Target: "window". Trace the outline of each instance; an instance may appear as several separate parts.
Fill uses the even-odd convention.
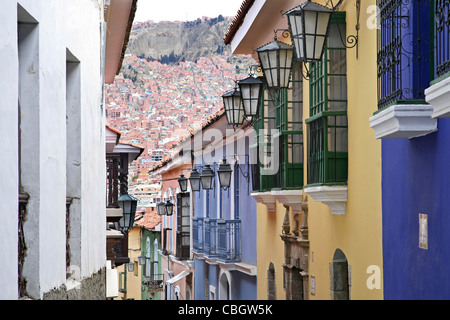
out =
[[[331,300],[350,300],[350,285],[351,281],[349,273],[349,265],[347,259],[345,255],[340,249],[336,249],[334,254],[333,259],[329,266],[330,282],[330,296]]]
[[[430,1],[418,0],[407,1],[395,0],[378,0],[377,4],[380,11],[380,29],[378,33],[378,55],[377,59],[378,77],[378,108],[382,109],[394,104],[417,103],[417,101],[424,101],[424,90],[428,87],[430,80],[431,57],[430,56],[432,40],[430,36]],[[446,37],[444,29],[440,36]],[[437,1],[439,5],[443,1]]]
[[[272,138],[273,130],[275,130],[275,100],[272,99],[275,94],[275,91],[264,90],[262,96],[259,115],[254,120],[255,139],[256,143],[251,146],[251,151],[255,160],[252,166],[253,186],[253,190],[256,191],[270,190],[273,186],[273,173],[269,175],[272,156],[272,144]]]
[[[435,43],[436,47],[435,54],[435,78],[446,76],[450,71],[450,44],[449,46],[450,38],[450,2],[445,0],[435,0]]]
[[[145,264],[145,268],[144,277],[148,278],[149,277],[151,276],[151,265],[150,261],[151,253],[150,239],[151,238],[147,237],[146,242]]]
[[[190,193],[178,193],[177,196],[177,247],[176,256],[179,258],[189,259],[190,255]]]
[[[303,188],[303,133],[302,129],[303,91],[302,71],[300,63],[294,62],[292,67],[291,80],[288,88],[284,88],[277,90],[264,90],[259,114],[255,119],[254,124],[256,143],[250,147],[253,161],[252,168],[252,175],[253,191],[265,191],[274,188]]]
[[[294,188],[303,187],[303,133],[302,122],[303,112],[302,114],[303,82],[301,64],[294,61],[292,69],[292,76],[289,88],[279,90],[276,108],[276,123],[277,135],[279,138],[279,168],[276,178],[276,187],[281,188]]]
[[[308,125],[308,185],[321,184],[335,184],[346,183],[348,171],[348,136],[347,113],[347,87],[346,64],[346,49],[341,39],[345,39],[345,13],[333,14],[327,46],[322,61],[310,64],[310,118],[305,121]]]

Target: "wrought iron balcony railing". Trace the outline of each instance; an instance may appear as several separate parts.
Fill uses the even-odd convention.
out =
[[[236,262],[241,261],[241,220],[219,220],[218,223],[218,259],[227,262]]]
[[[237,262],[241,260],[241,220],[225,220],[202,218],[193,218],[193,251],[197,253],[203,253],[210,258],[215,257],[222,261],[229,262]]]
[[[204,218],[195,218],[197,217],[193,218],[193,234],[192,232],[193,240],[193,251],[198,253],[202,253],[204,249],[203,228],[203,223]]]

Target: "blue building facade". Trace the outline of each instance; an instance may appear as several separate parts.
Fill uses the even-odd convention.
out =
[[[209,190],[202,189],[198,192],[193,193],[194,200],[193,237],[193,251],[195,275],[194,280],[194,300],[256,300],[256,202],[251,196],[251,179],[249,159],[249,136],[241,129],[235,131],[223,125],[226,119],[224,115],[219,118],[217,124],[207,128],[223,134],[221,142],[210,148],[203,149],[202,153],[195,156],[195,165],[200,173],[206,164],[210,165],[215,173],[213,188]],[[224,157],[233,169],[230,187],[225,189],[220,188],[217,172],[218,166]]]
[[[371,120],[371,124],[380,121],[377,125],[386,126],[383,130],[377,127],[377,137],[382,139],[383,266],[384,290],[384,299],[450,299],[450,234],[445,227],[450,225],[450,204],[450,160],[450,122],[448,110],[450,106],[450,90],[449,19],[450,5],[448,1],[410,1],[382,0],[377,3],[380,10],[379,50],[378,54],[379,100],[379,110]],[[396,122],[392,127],[387,118]],[[385,121],[380,125],[383,116]]]

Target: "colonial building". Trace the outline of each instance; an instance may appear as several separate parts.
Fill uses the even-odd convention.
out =
[[[249,149],[253,141],[253,129],[248,122],[237,128],[228,125],[225,113],[218,113],[195,134],[188,140],[189,146],[184,148],[193,151],[194,169],[202,175],[206,174],[209,169],[213,174],[210,187],[203,183],[198,191],[192,192],[194,207],[194,215],[192,225],[193,254],[195,270],[195,288],[194,299],[199,300],[253,300],[257,299],[256,290],[256,240],[256,202],[251,196],[252,189],[250,153]],[[229,186],[222,187],[219,175],[224,160],[229,165],[230,175]]]
[[[355,1],[245,0],[225,36],[225,44],[230,44],[234,54],[252,54],[261,66],[270,61],[271,65],[259,74],[264,81],[265,88],[258,115],[254,119],[254,127],[257,138],[254,145],[259,161],[253,168],[254,188],[252,195],[257,201],[257,244],[258,299],[383,299],[382,286],[367,285],[371,270],[376,270],[377,283],[382,283],[381,178],[381,145],[368,125],[368,119],[377,109],[376,85],[377,73],[376,23],[370,26],[371,10],[376,1]],[[315,9],[320,18],[316,28],[305,30],[308,35],[293,35],[294,20],[288,23],[288,10],[305,10],[305,7]],[[284,58],[277,70],[268,52],[276,48],[280,52],[278,56]],[[312,42],[304,39],[321,30],[329,31]],[[323,14],[331,14],[329,28],[323,19]],[[325,44],[324,50],[315,50],[321,43]],[[306,59],[310,52],[317,54]]]
[[[450,82],[449,19],[450,5],[448,1],[376,1],[380,9],[380,27],[378,31],[378,109],[370,119],[371,125],[382,142],[383,253],[384,267],[384,299],[450,299],[448,268],[450,258],[449,237],[445,227],[449,221],[447,212],[450,204],[448,196],[450,171],[448,167],[450,130],[449,113]]]
[[[103,95],[103,83],[111,81],[121,65],[121,58],[127,43],[127,31],[133,19],[135,1],[125,1],[15,0],[2,2],[0,36],[1,66],[0,86],[2,94],[0,129],[2,137],[0,144],[6,152],[1,153],[3,166],[0,170],[1,210],[5,213],[4,230],[0,236],[0,253],[3,262],[0,268],[0,299],[105,299],[106,239],[106,215],[105,115]]]
[[[162,280],[164,289],[162,293],[161,299],[166,300],[193,300],[193,280],[194,276],[191,249],[191,243],[192,203],[191,192],[189,188],[182,192],[179,185],[178,180],[183,173],[191,167],[190,159],[186,160],[175,155],[164,160],[151,169],[150,174],[161,177],[161,202],[157,204],[157,212],[162,217],[161,226],[161,241],[159,253],[160,257],[160,269],[161,273],[158,279]]]

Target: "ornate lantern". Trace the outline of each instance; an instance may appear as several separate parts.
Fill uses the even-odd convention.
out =
[[[226,115],[227,119],[229,125],[238,126],[243,123],[245,117],[243,104],[242,103],[241,94],[236,85],[235,89],[226,93],[222,96]]]
[[[208,190],[212,189],[213,185],[214,173],[211,168],[210,165],[205,165],[200,176],[201,181],[203,189]]]
[[[278,41],[275,36],[275,40],[263,46],[256,50],[268,89],[274,89],[287,88],[289,84],[293,57],[293,46]]]
[[[253,117],[257,116],[259,112],[260,100],[261,95],[262,91],[263,82],[256,77],[251,76],[247,78],[238,82],[241,94],[242,101],[244,109],[245,116],[249,117]]]
[[[296,50],[297,59],[304,62],[321,61],[328,34],[330,20],[333,10],[322,5],[312,2],[310,0],[286,12],[285,14],[288,18],[290,33]]]
[[[220,187],[224,188],[228,188],[230,186],[232,170],[230,166],[230,163],[229,165],[224,157],[222,164],[219,165],[218,174],[219,181]]]
[[[119,227],[122,232],[127,233],[129,229],[133,227],[135,215],[138,199],[133,197],[128,194],[124,194],[118,198],[118,202],[120,207],[121,207],[123,213],[123,217],[119,220]]]
[[[194,168],[191,173],[189,180],[190,180],[191,190],[194,191],[200,191],[200,175],[197,170],[198,169]]]

